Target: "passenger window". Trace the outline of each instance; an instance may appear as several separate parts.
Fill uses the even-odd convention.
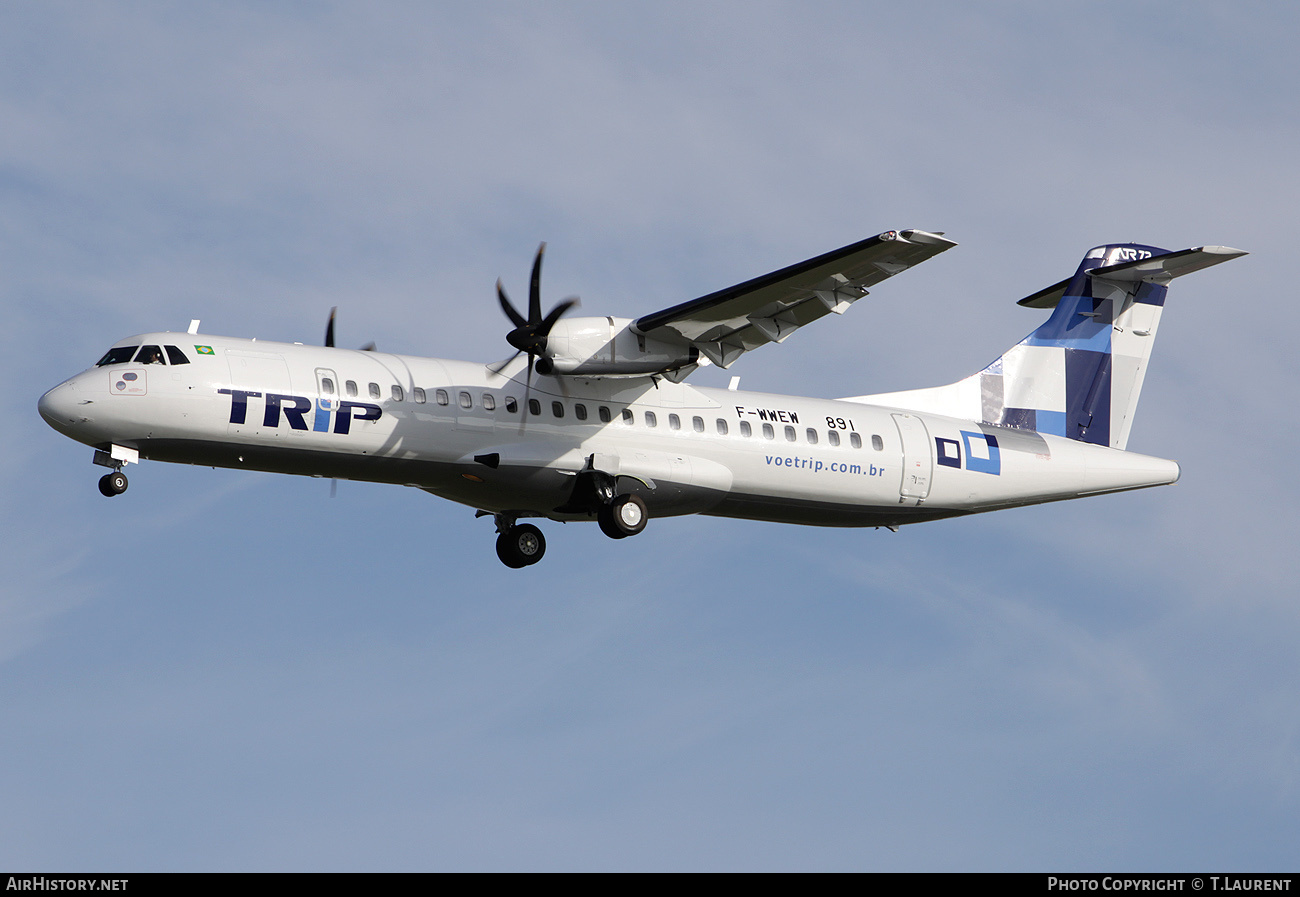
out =
[[[334,395],[334,384],[331,378],[327,377],[322,377],[320,381],[322,395]]]
[[[880,435],[872,435],[872,445],[874,450],[879,451],[883,451],[884,447],[883,440]]]
[[[830,430],[828,433],[828,443],[832,446],[840,446],[840,437],[838,431],[834,430]]]
[[[599,420],[604,423],[610,422],[611,418],[610,409],[606,406],[601,405],[598,409]]]
[[[860,435],[856,432],[850,432],[850,444],[852,448],[859,449],[862,447],[862,441]]]
[[[750,423],[747,421],[741,421],[739,426],[742,437],[750,437],[752,434],[752,429]]]
[[[394,401],[400,402],[404,400],[404,389],[399,385],[393,384],[391,388],[391,394]]]
[[[551,406],[553,415],[555,418],[559,419],[564,417],[564,405],[559,401],[553,401]]]
[[[587,420],[587,410],[584,404],[580,403],[576,403],[574,409],[575,417],[579,420]]]
[[[435,390],[435,400],[438,405],[445,406],[449,404],[449,395],[446,389],[439,388]]]
[[[424,388],[415,387],[413,390],[413,395],[414,401],[418,404],[424,404],[426,401],[426,394]]]
[[[770,440],[774,439],[774,429],[770,423],[764,423],[762,426],[762,434],[765,439]]]
[[[716,419],[716,427],[718,435],[724,436],[728,435],[729,430],[727,421],[723,419]]]
[[[488,411],[494,411],[496,406],[494,394],[489,393],[485,393],[481,395],[482,407]]]
[[[381,391],[378,383],[374,382],[369,382],[368,388],[370,397],[378,400],[381,396]]]
[[[634,415],[630,408],[623,408],[621,414],[621,418],[625,424],[631,426],[634,422]]]
[[[657,426],[657,419],[655,413],[651,411],[645,411],[645,422],[647,426],[652,428]]]
[[[134,360],[138,364],[165,364],[163,357],[161,348],[156,345],[146,345],[141,347],[140,351]]]
[[[807,442],[811,445],[816,445],[818,442],[818,434],[816,430],[812,428],[808,428],[806,431]]]
[[[797,436],[795,428],[792,426],[786,426],[784,429],[784,434],[786,441],[792,443],[797,440]]]
[[[680,419],[678,415],[674,413],[669,413],[669,425],[672,430],[679,430],[681,426]]]
[[[173,345],[166,345],[165,348],[169,362],[173,365],[186,364],[190,361],[179,348]]]
[[[348,397],[356,397],[358,394],[357,382],[348,379],[345,383],[345,392]]]
[[[703,433],[705,429],[703,418],[695,415],[692,420],[694,432]]]
[[[136,346],[130,346],[110,349],[98,362],[96,366],[102,366],[129,362],[135,352],[140,347]]]
[[[459,404],[462,409],[471,409],[473,405],[472,400],[472,396],[467,391],[461,391],[458,396]]]
[[[535,416],[539,416],[541,412],[541,408],[540,401],[536,399],[528,399],[528,410],[530,415]]]
[[[508,396],[505,401],[505,410],[509,413],[513,414],[517,412],[518,408],[517,400],[512,396]]]

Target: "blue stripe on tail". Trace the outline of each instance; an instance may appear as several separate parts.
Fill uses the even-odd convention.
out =
[[[1141,257],[1165,255],[1167,250],[1139,244],[1114,244],[1094,248],[1085,256],[1048,320],[1022,341],[1021,345],[1060,348],[1064,354],[1065,411],[1023,408],[1004,408],[1001,425],[1035,430],[1100,445],[1109,445],[1111,441],[1111,343],[1115,315],[1123,310],[1113,308],[1111,298],[1094,297],[1091,270]],[[1163,305],[1167,290],[1164,285],[1142,284],[1135,301]]]

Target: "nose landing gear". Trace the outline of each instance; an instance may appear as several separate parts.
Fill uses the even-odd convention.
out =
[[[96,449],[92,460],[95,465],[110,468],[112,472],[102,477],[98,483],[99,490],[105,497],[112,497],[124,493],[128,487],[128,480],[121,470],[126,463],[139,463],[139,452],[135,449],[114,444],[107,450]]]

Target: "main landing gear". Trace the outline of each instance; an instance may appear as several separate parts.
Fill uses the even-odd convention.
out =
[[[537,527],[530,524],[516,525],[512,523],[501,529],[500,522],[502,518],[498,518],[499,526],[499,533],[496,544],[496,550],[499,558],[506,566],[518,569],[534,564],[541,560],[545,552],[545,539],[542,533]]]
[[[620,539],[637,534],[644,530],[648,519],[646,504],[639,496],[632,494],[623,494],[600,506],[597,513],[597,520],[602,531],[611,538]]]
[[[517,524],[515,516],[508,514],[494,514],[498,532],[496,550],[499,558],[506,566],[517,569],[533,565],[540,561],[545,553],[546,543],[542,532],[533,524]],[[596,516],[601,530],[610,538],[621,539],[643,532],[648,520],[647,506],[639,496],[632,494],[621,494],[598,506]],[[480,511],[478,516],[486,516],[488,512]]]
[[[119,471],[115,471],[100,478],[98,482],[99,491],[106,497],[112,497],[124,493],[128,487],[128,481],[125,475]]]

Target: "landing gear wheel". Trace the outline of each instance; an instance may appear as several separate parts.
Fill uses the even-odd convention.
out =
[[[507,528],[498,536],[496,547],[499,558],[506,566],[518,569],[534,564],[541,560],[545,552],[545,540],[541,531],[530,523]]]
[[[127,478],[120,472],[115,472],[105,475],[100,479],[98,484],[101,494],[107,497],[112,497],[123,493],[127,490],[128,484]]]
[[[615,498],[608,504],[601,507],[598,513],[598,522],[601,529],[610,538],[619,539],[638,534],[645,528],[648,518],[648,514],[645,503],[638,495],[624,494]]]

